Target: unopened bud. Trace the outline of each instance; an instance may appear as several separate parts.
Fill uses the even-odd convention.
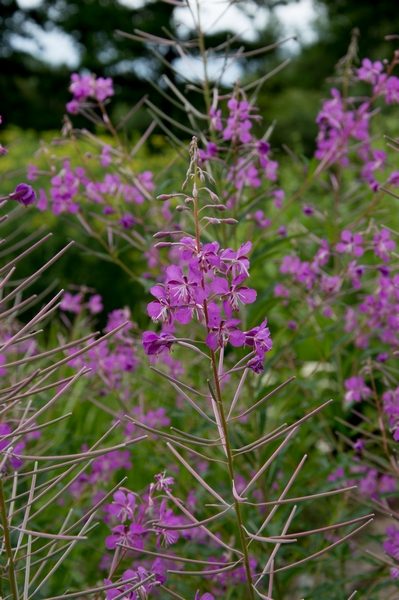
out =
[[[154,245],[154,248],[160,248],[169,247],[173,244],[170,242],[159,242]]]
[[[219,198],[217,194],[210,190],[208,190],[210,197],[213,202],[218,203],[220,202]]]
[[[221,224],[222,220],[214,217],[205,217],[202,219],[206,221],[210,224]]]
[[[221,219],[213,217],[203,217],[204,220],[211,224],[222,224],[222,223],[230,225],[234,225],[238,223],[237,219],[231,218]]]

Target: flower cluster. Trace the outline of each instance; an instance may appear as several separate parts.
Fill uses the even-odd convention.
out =
[[[68,112],[72,114],[77,114],[88,101],[95,101],[101,104],[114,95],[113,80],[110,78],[97,77],[95,74],[81,75],[74,73],[71,76],[71,83],[68,90],[73,94],[73,99],[67,103],[66,107]]]
[[[396,526],[391,526],[386,529],[387,538],[384,544],[384,548],[385,552],[399,562],[399,530]]]
[[[365,58],[356,73],[357,80],[371,84],[372,88],[372,95],[364,101],[357,103],[355,98],[344,98],[338,89],[331,89],[331,99],[325,101],[317,119],[318,130],[316,158],[330,165],[336,163],[344,167],[348,166],[352,158],[353,152],[362,165],[361,176],[369,185],[372,190],[376,191],[380,185],[375,176],[377,172],[382,170],[386,163],[386,152],[372,147],[370,126],[373,115],[374,103],[378,97],[382,97],[386,104],[399,104],[399,78],[384,72],[384,65],[379,61],[373,62]],[[390,183],[396,182],[396,176],[391,176]]]
[[[371,396],[372,392],[370,388],[365,384],[363,377],[359,376],[353,376],[345,381],[345,399],[346,403],[359,402],[366,399]]]
[[[383,403],[383,407],[384,411],[388,418],[389,427],[391,428],[394,440],[399,442],[399,387],[392,390],[385,391],[382,397]]]
[[[398,344],[397,333],[398,324],[395,315],[395,306],[397,302],[397,275],[391,275],[388,264],[397,243],[392,239],[390,231],[384,228],[369,235],[367,240],[363,234],[344,229],[340,235],[340,241],[333,246],[326,240],[320,240],[316,252],[310,260],[302,260],[297,254],[290,254],[283,257],[280,264],[280,273],[289,277],[294,285],[289,286],[287,281],[278,283],[274,289],[275,296],[283,298],[286,305],[302,290],[306,290],[306,301],[311,311],[318,307],[325,317],[333,318],[340,308],[339,300],[346,294],[351,294],[355,291],[360,293],[355,298],[355,305],[352,298],[345,311],[345,331],[349,333],[353,332],[355,344],[363,348],[368,347],[370,338],[377,335],[384,343],[394,346]],[[368,264],[361,264],[358,260],[366,254]],[[375,258],[385,264],[369,263]]]
[[[184,543],[203,542],[206,536],[200,527],[183,527],[190,522],[185,518],[177,515],[169,508],[165,495],[171,496],[175,479],[164,472],[156,475],[146,491],[139,495],[135,494],[123,487],[113,494],[113,502],[104,507],[104,521],[111,529],[111,533],[105,540],[106,550],[116,552],[124,549],[124,561],[131,565],[123,572],[122,580],[130,580],[131,587],[136,582],[148,579],[145,585],[145,592],[148,596],[152,589],[156,595],[158,585],[167,583],[167,569],[182,569],[181,563],[175,561],[170,548],[179,542]],[[221,573],[209,578],[213,585],[217,582],[220,590],[225,590],[233,582],[239,584],[245,581],[244,568],[241,566],[225,574]],[[159,556],[151,560],[151,549],[156,548],[169,548],[168,558]],[[107,555],[102,562],[104,568],[110,568],[111,573],[104,582],[110,585],[112,581],[112,566]],[[206,591],[203,595],[197,591],[195,598],[199,600],[214,600],[214,596]],[[227,559],[219,553],[218,558],[210,556],[210,564],[217,561],[218,564],[228,563]],[[186,505],[192,510],[197,503],[194,494],[190,493]],[[137,591],[125,597],[136,599],[143,597]],[[127,583],[123,586],[118,585],[117,590],[129,592],[129,587]],[[113,588],[108,593],[107,598],[112,599],[117,596]],[[257,563],[252,559],[251,568],[255,569]],[[146,559],[146,550],[150,550],[150,555]],[[214,545],[212,541],[208,541],[211,549]],[[215,544],[214,551],[218,550]]]
[[[92,462],[89,469],[84,473],[80,474],[71,484],[68,489],[72,497],[76,500],[89,496],[90,502],[96,503],[103,498],[107,484],[113,481],[115,474],[119,472],[129,472],[132,468],[132,462],[129,450],[114,450],[96,458]],[[87,451],[87,446],[83,446],[82,451]]]
[[[32,431],[26,434],[21,439],[21,436],[17,434],[18,441],[14,444],[13,437],[13,429],[8,423],[2,422],[0,425],[0,452],[4,453],[6,457],[2,456],[2,469],[3,471],[10,467],[13,470],[18,470],[23,464],[22,454],[28,442],[38,439],[40,436],[40,430]]]
[[[90,314],[95,315],[101,313],[103,309],[103,304],[101,296],[98,294],[92,294],[85,301],[84,296],[84,291],[80,291],[75,294],[69,292],[65,292],[62,298],[60,306],[62,311],[69,312],[78,315],[84,310],[87,309]]]
[[[117,309],[108,314],[107,322],[104,330],[105,334],[120,326],[124,326],[112,338],[103,341],[90,350],[86,354],[71,358],[68,364],[77,369],[84,367],[90,368],[90,376],[95,377],[103,393],[107,390],[118,390],[122,397],[128,399],[130,391],[129,378],[125,378],[124,374],[130,374],[137,368],[138,362],[136,350],[137,344],[132,332],[135,326],[130,317],[130,309]],[[92,314],[96,314],[101,305],[101,299],[98,295],[90,296],[87,307]],[[69,305],[68,309],[75,313],[83,307],[77,303],[81,298],[81,293],[68,298]],[[73,356],[77,348],[68,348],[68,354]],[[65,311],[65,296],[63,302]]]
[[[205,166],[211,165],[212,169],[219,167],[222,171],[222,178],[226,188],[226,179],[229,184],[222,194],[228,207],[234,207],[240,200],[245,191],[258,189],[266,182],[277,182],[278,163],[271,159],[271,146],[265,139],[256,137],[252,130],[254,121],[260,122],[261,120],[254,105],[249,102],[241,92],[242,97],[234,96],[227,101],[227,117],[224,119],[222,108],[217,108],[216,100],[210,110],[210,135],[213,141],[206,142],[205,149],[199,149],[199,157]],[[270,195],[276,198],[276,202],[280,204],[284,194],[281,189],[271,189]],[[257,218],[263,227],[264,215],[263,211],[257,211]],[[233,146],[233,155],[230,151]]]
[[[156,299],[149,303],[147,309],[148,314],[152,319],[163,323],[162,333],[144,332],[143,345],[147,354],[156,355],[170,349],[176,339],[173,334],[176,323],[187,325],[194,319],[204,324],[207,330],[206,344],[213,351],[223,347],[228,343],[235,347],[251,347],[255,355],[248,363],[248,367],[257,372],[262,372],[265,354],[273,347],[266,320],[250,330],[244,331],[239,327],[241,322],[238,316],[241,307],[256,302],[256,291],[243,284],[249,276],[249,260],[248,255],[251,249],[251,243],[247,242],[241,245],[238,250],[220,248],[217,242],[197,245],[196,239],[184,236],[180,241],[174,243],[174,256],[179,263],[166,268],[164,282],[153,286],[150,291]]]
[[[145,199],[149,197],[154,190],[153,175],[149,170],[139,173],[134,179],[134,183],[125,183],[118,173],[106,173],[100,181],[88,176],[86,171],[82,166],[72,167],[70,160],[65,160],[60,170],[50,178],[50,185],[49,194],[42,188],[40,194],[40,199],[38,203],[38,208],[43,211],[50,208],[54,215],[60,215],[64,213],[75,214],[81,210],[85,204],[94,208],[100,208],[103,215],[116,218],[118,223],[124,228],[130,229],[134,225],[140,221],[129,212],[129,206],[143,204]],[[104,160],[103,152],[100,156],[100,162]]]

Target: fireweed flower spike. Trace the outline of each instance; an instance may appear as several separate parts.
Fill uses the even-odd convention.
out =
[[[215,90],[203,115],[190,105],[189,97],[174,98],[183,111],[192,110],[189,127],[200,130],[208,117],[209,131],[201,131],[202,150],[193,145],[189,174],[190,194],[160,194],[160,204],[151,202],[155,185],[148,171],[133,176],[127,165],[123,137],[110,123],[105,107],[113,92],[112,81],[89,75],[73,75],[68,112],[84,114],[110,133],[106,143],[87,132],[95,150],[85,162],[54,158],[39,194],[39,210],[51,209],[55,215],[74,214],[89,235],[106,229],[107,251],[116,264],[118,257],[117,236],[147,258],[144,276],[152,285],[148,313],[155,325],[142,335],[142,345],[153,369],[141,377],[132,377],[142,358],[133,323],[79,356],[69,343],[63,347],[68,368],[90,370],[90,400],[117,421],[126,413],[124,433],[128,439],[142,429],[159,445],[146,463],[160,462],[139,495],[118,484],[105,497],[104,520],[110,531],[105,544],[110,549],[100,565],[108,575],[103,590],[111,598],[167,597],[168,588],[178,578],[177,588],[186,598],[245,597],[273,598],[274,574],[294,566],[280,549],[295,553],[294,539],[316,531],[335,546],[342,541],[327,527],[291,534],[297,503],[337,493],[337,489],[298,497],[298,492],[288,493],[305,461],[303,457],[286,483],[282,452],[290,452],[287,441],[299,442],[298,426],[324,407],[319,405],[298,422],[279,425],[279,386],[269,391],[272,376],[287,382],[295,369],[315,373],[306,391],[307,401],[320,396],[329,381],[343,413],[355,415],[339,453],[335,453],[333,436],[319,442],[328,457],[342,456],[342,447],[350,448],[328,482],[344,479],[352,496],[357,482],[359,495],[386,513],[395,508],[397,489],[396,445],[399,440],[399,414],[396,369],[392,361],[399,349],[399,279],[395,248],[397,224],[393,213],[389,230],[382,223],[384,190],[397,200],[398,171],[389,173],[389,148],[399,147],[392,137],[382,150],[374,145],[381,133],[374,128],[381,104],[399,103],[399,79],[392,73],[399,55],[391,62],[346,62],[344,86],[340,77],[318,114],[317,169],[306,168],[306,186],[299,185],[298,203],[285,198],[270,140],[272,127],[258,138],[260,116],[251,98],[237,85],[229,98]],[[4,351],[0,356],[0,375],[4,381],[0,441],[4,469],[23,477],[51,467],[26,465],[39,454],[29,448],[35,423],[22,420],[19,399],[31,383],[8,380],[14,366],[37,363],[47,356],[24,346],[23,358],[11,356],[14,330],[4,340]],[[86,473],[83,468],[65,487],[75,502],[88,502],[91,510],[104,500],[104,486],[118,470],[135,472],[136,463],[127,450],[118,447],[100,458],[93,454]],[[259,258],[273,235],[283,244],[274,248],[270,263],[265,261],[263,274],[274,278],[275,300],[270,328],[286,338],[273,360],[273,373],[266,367],[273,340],[264,313],[268,292],[260,276]],[[60,297],[63,323],[90,321],[101,309],[101,299],[74,292]],[[146,410],[152,395],[145,382],[160,374],[173,395],[161,394],[162,406]],[[385,564],[398,579],[396,528],[387,532]],[[317,339],[323,340],[323,358],[313,347],[317,368],[301,354],[299,340]],[[31,536],[26,525],[17,542],[29,563]],[[251,286],[252,242],[257,255],[258,294]],[[121,310],[110,316],[107,331],[130,318]],[[69,384],[72,379],[60,376],[59,381],[41,384],[42,392]],[[290,246],[277,274],[272,272],[280,248]],[[296,398],[281,405],[288,415],[300,410]],[[292,588],[278,575],[288,597],[300,579],[295,574]],[[42,169],[29,168],[28,181],[44,176]],[[164,472],[167,451],[178,464]],[[14,503],[11,478],[7,479],[7,502]],[[23,529],[12,514],[10,541],[17,536],[12,527]],[[159,110],[156,121],[166,127],[168,117]],[[41,481],[31,495],[48,493]],[[290,206],[290,222],[284,223],[285,205]],[[186,481],[192,476],[195,484],[187,493]],[[294,219],[299,206],[307,218]],[[342,595],[349,600],[355,595],[345,588]],[[182,487],[179,468],[187,471]],[[25,596],[36,596],[36,590],[24,590]],[[11,276],[5,269],[0,285]],[[56,499],[65,502],[63,487]],[[112,403],[112,391],[118,398],[117,408]],[[18,412],[7,411],[15,401]],[[309,511],[312,520],[322,511]],[[149,45],[151,38],[137,33]],[[25,405],[29,418],[33,404]],[[351,96],[352,77],[357,89]],[[209,172],[209,189],[203,186]],[[158,449],[167,441],[166,452]],[[78,456],[84,460],[86,447]]]
[[[160,332],[145,331],[142,337],[143,349],[151,359],[162,363],[169,357],[181,338],[180,329],[196,332],[184,339],[188,349],[196,350],[201,344],[200,360],[204,360],[203,366],[196,365],[196,370],[203,369],[206,382],[205,393],[155,368],[184,397],[195,412],[217,429],[214,441],[187,431],[176,430],[177,433],[167,433],[134,420],[135,425],[164,439],[167,447],[178,462],[196,481],[202,493],[210,494],[222,509],[220,513],[201,521],[176,498],[172,490],[174,479],[163,474],[156,477],[156,483],[150,485],[149,495],[142,497],[153,507],[158,505],[157,492],[166,494],[189,520],[179,524],[177,516],[167,511],[164,501],[160,507],[160,521],[152,525],[165,545],[175,544],[178,539],[171,534],[178,532],[183,536],[196,529],[225,547],[225,542],[203,526],[208,523],[234,515],[237,546],[229,549],[241,558],[229,567],[219,569],[209,564],[203,572],[171,569],[170,573],[222,575],[228,590],[234,580],[246,585],[246,598],[253,600],[258,595],[262,596],[254,571],[263,568],[250,553],[251,539],[277,545],[272,559],[282,543],[294,541],[283,536],[259,536],[277,510],[277,505],[255,534],[249,533],[254,527],[245,526],[244,508],[251,503],[248,494],[262,493],[251,489],[296,434],[299,427],[295,424],[278,428],[274,435],[265,436],[234,450],[231,443],[232,427],[252,412],[250,408],[236,417],[234,413],[244,394],[244,384],[250,372],[263,373],[266,356],[272,349],[272,340],[267,319],[248,329],[242,326],[244,308],[256,301],[256,291],[246,285],[250,275],[250,262],[251,242],[244,242],[237,248],[222,248],[218,242],[209,240],[209,219],[206,226],[207,242],[202,241],[203,210],[217,210],[218,203],[213,196],[209,202],[207,188],[202,186],[205,175],[201,168],[195,137],[190,146],[191,161],[186,181],[192,183],[192,191],[186,204],[192,214],[194,225],[194,235],[171,236],[173,241],[167,242],[168,232],[158,232],[154,239],[162,239],[162,248],[169,251],[170,260],[174,263],[165,267],[162,280],[149,290],[154,299],[148,304],[147,311],[153,321],[161,326]],[[283,440],[269,458],[248,475],[240,475],[238,463],[242,454],[250,453],[281,435]],[[238,349],[248,351],[238,362],[243,372],[228,408],[225,390],[227,365]],[[207,464],[223,464],[230,483],[228,488],[219,492],[207,482]],[[233,102],[230,109],[238,112],[239,118],[230,122],[232,135],[247,138],[250,128],[246,106],[237,107]],[[307,266],[307,274],[302,276],[312,283],[321,267],[326,264],[329,254],[328,244],[323,240],[312,265]],[[116,537],[132,538],[134,534],[127,526],[118,525],[111,537],[113,546],[117,547]],[[142,540],[148,538],[148,530],[141,529],[135,543],[136,547],[148,552]],[[339,289],[341,279],[324,276],[324,287]],[[305,456],[295,471],[280,498],[288,492],[303,464]],[[209,450],[216,443],[223,459],[209,456]],[[273,587],[273,575],[266,564],[265,573],[269,575],[269,597]],[[298,259],[286,268],[296,273],[301,263]],[[204,474],[191,465],[199,457]],[[299,421],[299,425],[319,411],[320,407]],[[117,498],[113,512],[119,514],[121,501]],[[248,121],[241,129],[239,125],[242,114]],[[184,451],[189,453],[190,461],[183,457]],[[197,592],[196,598],[208,597]],[[123,495],[122,502],[124,507],[126,502]],[[258,402],[259,408],[264,399]]]

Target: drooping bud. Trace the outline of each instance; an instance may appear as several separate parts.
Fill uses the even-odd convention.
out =
[[[20,203],[26,206],[33,204],[36,200],[36,194],[32,187],[25,183],[21,183],[16,186],[14,193],[9,194],[9,198],[15,200]]]

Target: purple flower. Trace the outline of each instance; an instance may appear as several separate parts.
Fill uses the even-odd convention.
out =
[[[170,476],[166,476],[166,472],[165,471],[163,472],[155,475],[154,480],[155,478],[155,482],[150,485],[150,492],[152,491],[151,490],[162,491],[170,491],[171,486],[173,486],[174,482],[174,478]]]
[[[227,273],[232,275],[234,279],[241,275],[249,276],[249,262],[248,255],[252,247],[252,243],[249,241],[240,246],[240,248],[236,251],[230,249],[222,250],[220,257],[222,265],[226,268]]]
[[[392,239],[391,241],[390,233],[387,229],[383,229],[375,234],[373,239],[374,245],[374,251],[375,255],[385,262],[387,262],[391,259],[389,253],[395,249],[396,244]]]
[[[264,229],[270,226],[271,224],[271,220],[265,217],[265,215],[263,211],[262,210],[258,210],[253,214],[253,218],[256,223],[260,228]]]
[[[178,305],[186,305],[191,303],[195,304],[204,298],[199,285],[201,281],[200,273],[190,269],[188,276],[184,275],[181,267],[174,265],[167,267],[165,280],[168,286],[172,300],[172,301]]]
[[[167,546],[174,544],[179,540],[180,534],[178,530],[169,529],[165,529],[164,526],[171,526],[180,525],[184,523],[184,519],[181,517],[174,514],[172,510],[167,508],[166,500],[162,500],[162,501],[159,507],[159,522],[157,525],[157,532],[161,537],[162,542]]]
[[[15,200],[20,203],[26,206],[33,204],[36,200],[36,194],[32,187],[25,183],[21,183],[16,186],[14,193],[9,194],[9,198]]]
[[[110,166],[112,163],[112,159],[111,152],[112,148],[110,145],[106,144],[101,148],[100,162],[101,166],[106,167]]]
[[[37,179],[39,172],[38,168],[36,165],[30,164],[27,168],[27,179],[31,181],[33,181]]]
[[[99,294],[95,294],[89,298],[89,300],[87,304],[88,309],[92,315],[101,313],[103,309],[103,305],[101,296]]]
[[[378,488],[378,473],[376,469],[368,469],[364,477],[360,478],[359,483],[359,493],[366,497],[374,498],[377,496]]]
[[[107,549],[113,550],[119,545],[129,545],[140,549],[144,547],[143,536],[147,530],[139,523],[132,522],[129,526],[125,525],[118,525],[112,528],[112,534],[106,538],[105,543]]]
[[[328,475],[327,480],[330,482],[335,482],[335,481],[343,479],[345,477],[345,473],[343,467],[338,467],[337,469],[332,472]]]
[[[394,526],[389,526],[386,530],[387,539],[385,540],[383,545],[385,552],[391,556],[396,560],[399,561],[399,529]]]
[[[309,205],[310,204],[305,204],[302,209],[304,214],[304,215],[308,216],[312,216],[314,213],[315,212],[313,206]]]
[[[399,387],[393,390],[389,390],[384,393],[382,397],[383,403],[383,408],[385,413],[388,417],[389,426],[390,426],[393,432],[393,437],[395,441],[399,441]]]
[[[396,479],[392,476],[385,474],[380,477],[379,482],[379,492],[384,494],[385,493],[392,493],[396,491],[397,485]]]
[[[264,368],[264,355],[272,349],[272,341],[269,329],[267,325],[267,321],[266,319],[258,326],[253,328],[245,333],[245,345],[251,347],[255,352],[255,356],[250,359],[247,364],[247,367],[251,369],[256,373],[262,372]]]
[[[236,347],[240,347],[244,345],[245,341],[245,334],[237,328],[240,322],[238,319],[233,319],[223,320],[221,317],[221,312],[219,306],[211,302],[208,307],[209,327],[210,331],[206,338],[206,342],[209,348],[215,351],[219,347],[223,347],[227,342]]]
[[[212,291],[223,299],[223,304],[226,315],[230,317],[233,311],[239,311],[239,303],[246,304],[250,304],[256,301],[256,290],[247,287],[239,285],[240,280],[242,280],[243,276],[233,279],[233,282],[230,286],[227,280],[217,276],[212,283]]]
[[[0,423],[0,452],[7,455],[7,459],[12,469],[17,470],[22,466],[23,462],[19,455],[25,449],[25,444],[22,440],[13,446],[11,446],[12,442],[12,437],[5,437],[12,433],[12,429],[8,424],[4,423]]]
[[[144,331],[142,338],[142,344],[147,355],[158,355],[166,351],[169,351],[171,347],[175,340],[173,336],[167,333],[161,333],[159,336],[157,333],[150,331]]]
[[[338,292],[340,288],[342,283],[342,279],[338,276],[330,276],[323,273],[320,282],[320,286],[321,290],[327,294],[334,294]]]
[[[11,438],[4,438],[4,436],[9,435],[12,431],[11,427],[8,424],[4,423],[0,423],[0,451],[4,450],[9,444]],[[2,438],[3,435],[3,440]]]
[[[75,314],[79,314],[81,312],[82,308],[83,295],[80,293],[74,295],[68,292],[65,292],[62,298],[60,305],[61,310],[67,312],[71,312]]]
[[[71,83],[69,87],[69,91],[73,94],[75,100],[80,102],[85,100],[91,95],[93,91],[94,81],[94,75],[85,75],[81,76],[77,73],[73,73],[71,76]]]
[[[319,132],[317,138],[317,149],[315,155],[317,159],[322,160],[329,164],[337,163],[346,167],[349,163],[349,147],[352,140],[360,142],[358,154],[363,155],[368,155],[369,147],[369,121],[370,117],[369,106],[367,101],[354,110],[349,110],[340,93],[337,89],[332,89],[331,94],[332,98],[324,102],[322,108],[317,117],[316,121],[319,127]]]
[[[358,402],[367,398],[371,396],[371,390],[365,383],[363,377],[359,376],[353,376],[345,381],[345,389],[347,390],[344,397],[346,402]]]
[[[151,294],[156,298],[156,301],[150,302],[147,306],[147,314],[155,321],[165,321],[172,323],[174,319],[183,324],[187,324],[191,319],[192,314],[189,308],[176,307],[173,303],[170,293],[169,288],[163,285],[159,284],[154,286],[150,289]]]
[[[282,261],[280,265],[280,272],[283,274],[294,274],[298,271],[301,264],[301,261],[298,256],[287,255],[285,256],[284,256]]]
[[[210,124],[211,128],[215,131],[221,131],[223,127],[221,117],[222,113],[221,109],[217,109],[216,107],[211,106],[209,113],[210,119]]]
[[[352,261],[348,264],[348,268],[347,272],[348,276],[351,280],[352,286],[356,289],[360,289],[361,285],[361,279],[365,271],[364,266],[358,265],[356,261]]]
[[[144,568],[140,566],[135,570],[128,569],[122,574],[121,581],[129,581],[129,583],[120,583],[113,588],[106,591],[106,600],[114,600],[114,598],[120,598],[123,600],[138,600],[142,598],[148,598],[149,593],[156,583],[154,580],[150,580],[136,588],[135,591],[130,591],[132,587],[136,586],[136,584],[146,579],[151,574]],[[112,583],[110,579],[105,579],[103,584],[108,585]]]
[[[245,345],[253,348],[255,352],[259,355],[263,355],[271,350],[273,345],[269,328],[267,325],[267,318],[259,325],[245,332]]]
[[[108,77],[108,78],[99,77],[95,79],[92,94],[99,102],[104,102],[108,98],[114,95],[113,83],[112,79]]]
[[[126,213],[120,218],[119,222],[125,230],[126,229],[131,229],[136,223],[137,222],[134,216],[130,213]]]
[[[344,230],[341,234],[341,240],[336,246],[337,252],[342,253],[352,254],[356,257],[359,257],[363,255],[364,251],[362,244],[363,244],[363,237],[359,234],[354,234],[348,230]]]
[[[286,298],[287,300],[290,296],[290,291],[287,287],[282,284],[279,283],[275,285],[273,292],[275,297]]]
[[[81,106],[79,101],[75,99],[73,99],[66,104],[66,109],[69,114],[71,114],[75,115],[79,113],[80,107]]]
[[[38,201],[36,206],[40,211],[44,211],[47,210],[48,206],[48,201],[46,193],[44,189],[40,187]]]
[[[218,149],[217,145],[213,142],[207,142],[205,150],[200,149],[199,152],[199,156],[202,161],[208,161],[216,157],[218,153]]]
[[[365,443],[363,439],[359,438],[354,442],[354,443],[353,447],[356,452],[360,454],[361,454],[365,446]]]
[[[278,189],[273,191],[272,195],[274,199],[274,206],[279,209],[282,207],[285,196],[285,192],[282,189]]]
[[[50,193],[53,204],[52,209],[54,214],[58,215],[62,213],[67,212],[74,214],[79,211],[79,206],[76,202],[75,199],[79,192],[80,186],[85,179],[84,170],[80,169],[71,170],[69,161],[65,160],[63,164],[63,167],[59,173],[51,179],[51,186]]]
[[[255,117],[251,113],[253,107],[246,100],[240,101],[235,98],[231,98],[228,102],[229,116],[227,120],[227,124],[223,134],[223,140],[231,140],[234,142],[240,142],[244,144],[251,142],[252,138],[250,131],[252,127],[252,121]]]
[[[387,104],[395,104],[399,103],[399,77],[392,76],[387,79],[385,86],[385,99]]]
[[[127,520],[133,521],[136,505],[136,500],[134,494],[130,492],[126,492],[119,490],[114,493],[113,498],[113,502],[108,507],[108,514],[116,517],[119,521],[119,522],[123,523]]]
[[[370,59],[366,58],[362,60],[361,67],[357,71],[358,80],[367,82],[373,85],[377,83],[383,70],[383,64],[381,61],[377,61],[373,62]]]
[[[124,323],[126,325],[114,336],[122,339],[125,333],[130,330],[134,326],[130,319],[131,315],[128,307],[121,309],[116,309],[112,311],[108,314],[107,324],[104,330],[107,333],[118,327]]]

